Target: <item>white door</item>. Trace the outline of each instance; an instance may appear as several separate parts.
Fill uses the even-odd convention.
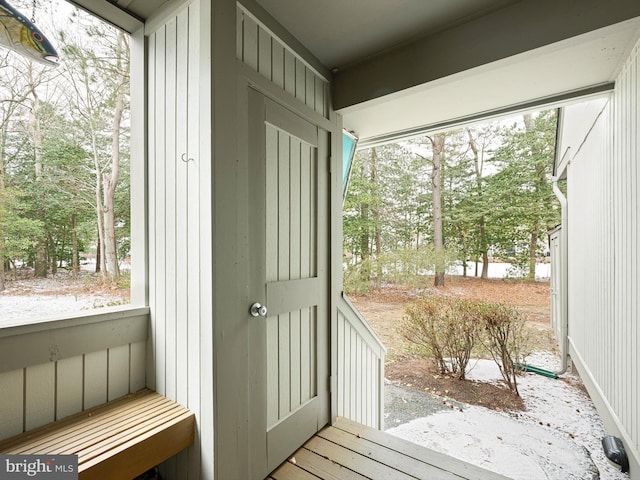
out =
[[[328,215],[329,161],[329,136],[327,132],[253,90],[249,88],[249,115],[250,263],[252,301],[266,308],[266,313],[256,305],[250,322],[250,407],[249,422],[252,478],[263,478],[329,421],[329,288],[328,265],[329,219]]]

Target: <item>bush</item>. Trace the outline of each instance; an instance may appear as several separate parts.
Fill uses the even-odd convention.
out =
[[[437,367],[441,373],[453,373],[460,379],[464,379],[468,363],[478,337],[478,323],[475,318],[474,312],[475,308],[474,303],[463,299],[433,297],[424,299],[406,308],[407,315],[400,327],[401,334],[409,341],[425,350],[428,356],[433,358]]]
[[[523,319],[515,308],[502,304],[497,304],[446,297],[429,297],[406,307],[406,314],[399,328],[400,333],[410,342],[418,347],[426,357],[432,358],[440,373],[453,373],[460,379],[465,379],[467,365],[473,354],[479,355],[478,345],[482,346],[486,352],[497,364],[504,380],[510,390],[517,394],[516,365],[521,363],[523,349],[526,342]]]
[[[517,384],[518,364],[522,363],[523,352],[527,339],[524,327],[524,321],[517,309],[503,304],[493,304],[487,303],[478,305],[478,314],[483,330],[480,340],[485,348],[497,364],[504,380],[511,391],[519,395]]]

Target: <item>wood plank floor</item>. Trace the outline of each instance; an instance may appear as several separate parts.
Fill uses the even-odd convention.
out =
[[[509,480],[503,476],[417,445],[394,436],[339,417],[333,426],[326,427],[307,442],[269,476],[268,480],[411,480],[417,479],[432,480]]]

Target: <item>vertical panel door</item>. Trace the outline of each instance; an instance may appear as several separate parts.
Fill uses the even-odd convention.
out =
[[[252,301],[266,308],[266,312],[256,305],[250,320],[250,407],[249,422],[252,478],[263,478],[329,421],[329,338],[328,249],[329,229],[328,206],[328,133],[250,88],[249,93],[249,123],[250,257]]]

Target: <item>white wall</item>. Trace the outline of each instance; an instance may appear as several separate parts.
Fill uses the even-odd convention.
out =
[[[148,383],[149,387],[188,408],[196,414],[197,435],[194,445],[163,464],[163,477],[189,480],[212,477],[213,463],[212,322],[211,252],[212,248],[211,217],[211,178],[209,72],[208,40],[210,16],[205,2],[194,1],[166,18],[149,20],[149,25],[156,25],[153,31],[146,30],[148,38],[148,206],[149,304],[151,315],[151,335],[148,351]]]
[[[148,310],[144,308],[123,308],[84,316],[79,313],[72,318],[0,329],[0,440],[10,437],[112,400],[145,387],[145,356],[148,320]]]
[[[570,353],[611,433],[623,438],[632,464],[632,478],[640,478],[640,318],[640,207],[640,140],[640,107],[639,44],[635,47],[616,80],[616,89],[609,99],[565,108],[559,156],[563,156],[569,146],[567,173],[568,191],[568,285]]]

